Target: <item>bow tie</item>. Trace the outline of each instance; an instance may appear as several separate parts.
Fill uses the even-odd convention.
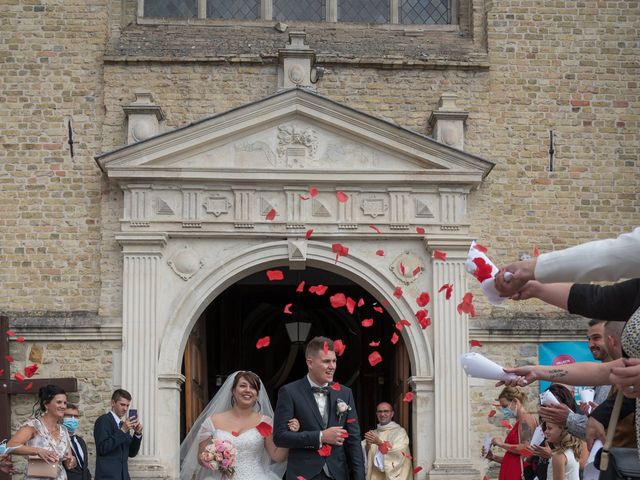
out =
[[[320,387],[315,386],[311,386],[311,388],[314,394],[319,393],[319,394],[328,395],[329,393],[329,388],[328,386]]]

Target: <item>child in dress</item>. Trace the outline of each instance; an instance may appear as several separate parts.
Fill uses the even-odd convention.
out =
[[[552,446],[552,457],[547,470],[547,480],[579,480],[579,460],[582,448],[582,442],[577,438],[570,434],[563,426],[550,422],[546,422],[544,429],[544,433],[547,440]]]

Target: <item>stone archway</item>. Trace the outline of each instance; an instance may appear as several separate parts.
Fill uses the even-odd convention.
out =
[[[122,290],[122,385],[131,391],[147,425],[140,456],[132,465],[142,471],[133,478],[153,472],[156,478],[177,478],[179,427],[180,363],[187,336],[203,309],[220,293],[239,278],[259,270],[286,264],[294,270],[312,266],[334,271],[362,286],[378,299],[387,301],[394,320],[413,319],[417,306],[413,300],[422,290],[431,293],[433,326],[425,332],[415,328],[403,332],[412,366],[414,432],[422,432],[414,441],[416,461],[431,478],[476,478],[471,459],[469,407],[466,376],[456,367],[459,355],[467,349],[467,319],[455,310],[466,289],[464,262],[470,241],[467,208],[468,194],[489,173],[492,163],[301,89],[284,91],[251,104],[97,157],[99,165],[124,193],[120,231],[115,236],[123,251]],[[347,245],[351,252],[336,264],[331,245],[334,241]],[[455,284],[453,299],[447,302],[436,292],[443,283]],[[401,271],[406,262],[415,262],[417,275]],[[446,261],[431,259],[434,248],[447,253]],[[401,284],[409,295],[397,300],[392,293]],[[381,258],[375,252],[382,241],[388,254]],[[304,234],[313,229],[311,241]]]

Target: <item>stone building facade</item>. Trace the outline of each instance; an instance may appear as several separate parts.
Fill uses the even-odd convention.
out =
[[[381,300],[389,301],[394,319],[413,316],[416,305],[390,295],[397,281],[388,264],[407,250],[424,266],[424,277],[406,285],[407,297],[431,291],[434,327],[402,331],[412,364],[411,381],[417,395],[411,420],[429,431],[413,438],[420,478],[481,478],[486,467],[476,453],[483,432],[501,433],[485,417],[496,390],[487,382],[469,381],[448,367],[471,337],[483,341],[482,351],[501,362],[536,362],[537,342],[583,338],[585,323],[534,302],[493,308],[476,297],[476,318],[458,317],[454,305],[438,301],[437,286],[450,279],[458,287],[466,282],[462,261],[471,238],[480,239],[501,264],[537,248],[547,251],[627,231],[639,223],[638,172],[638,1],[526,2],[519,0],[451,0],[449,25],[371,24],[264,20],[162,19],[144,17],[143,1],[121,0],[62,1],[12,0],[1,8],[0,171],[0,310],[27,342],[10,342],[16,370],[25,365],[34,346],[45,351],[39,375],[48,377],[77,376],[80,391],[71,395],[85,413],[81,430],[89,440],[92,420],[102,413],[115,386],[131,388],[150,417],[142,456],[133,466],[135,478],[175,478],[178,425],[173,415],[182,381],[179,366],[188,334],[202,308],[243,272],[274,266],[318,266],[354,278]],[[328,215],[317,217],[295,198],[317,183]],[[30,412],[34,398],[27,394],[12,397],[14,429]],[[316,140],[278,141],[278,127],[310,129]],[[336,271],[330,249],[333,238],[342,241],[353,250]],[[328,203],[337,188],[350,193],[351,208]],[[265,223],[262,198],[284,216]],[[389,252],[384,262],[371,253],[382,237]],[[226,271],[209,252],[212,247],[225,254]],[[434,248],[448,252],[447,263],[432,260]],[[304,232],[312,223],[318,237],[305,243]],[[246,194],[255,208],[244,211],[238,205]],[[383,231],[379,238],[367,226],[373,222]],[[554,156],[550,160],[550,131],[554,132]],[[414,233],[417,225],[426,228],[425,236]],[[144,369],[133,360],[143,355]],[[466,289],[455,289],[458,302]]]

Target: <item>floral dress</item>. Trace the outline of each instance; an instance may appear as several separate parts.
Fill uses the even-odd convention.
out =
[[[52,450],[53,449],[57,452],[60,458],[58,465],[58,472],[56,480],[67,480],[66,472],[62,465],[62,461],[70,445],[70,439],[66,429],[62,424],[58,425],[59,431],[59,440],[57,441],[52,437],[44,424],[38,419],[32,419],[24,423],[21,427],[25,426],[34,428],[38,433],[26,443],[27,446]],[[27,475],[25,470],[24,480],[37,480],[41,477],[32,477]]]

